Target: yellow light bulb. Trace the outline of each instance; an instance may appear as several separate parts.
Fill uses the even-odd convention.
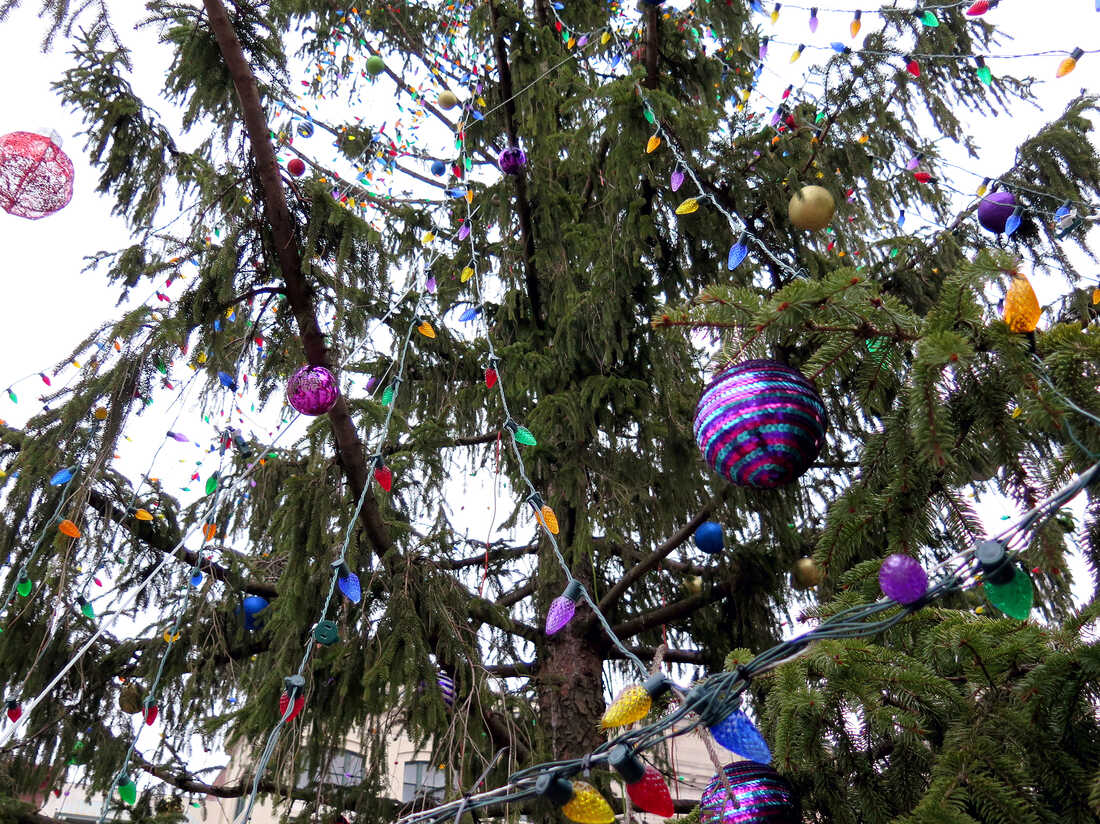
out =
[[[1073,71],[1077,64],[1078,59],[1084,54],[1083,50],[1075,47],[1070,56],[1061,61],[1056,72],[1056,77],[1061,78],[1067,75]]]
[[[657,149],[661,144],[661,138],[657,135],[652,135],[647,142],[646,153],[651,153]]]
[[[677,215],[685,215],[695,213],[699,208],[699,204],[697,198],[688,198],[677,207],[675,211]]]
[[[591,785],[582,781],[574,781],[573,786],[573,798],[562,807],[562,813],[569,819],[580,824],[612,824],[615,820],[614,811],[598,791]]]
[[[144,509],[138,509],[135,514],[135,518],[140,521],[152,521],[153,517],[151,513]]]
[[[804,46],[800,46],[795,49],[790,58],[789,62],[793,64],[795,62],[799,59],[803,51]]]
[[[551,508],[547,505],[543,505],[536,517],[546,528],[552,534],[557,535],[559,532],[559,525],[555,514]]]
[[[1013,273],[1013,278],[1006,293],[1004,304],[1004,320],[1011,330],[1018,333],[1029,333],[1035,330],[1041,314],[1041,310],[1035,292],[1026,277],[1018,273]]]
[[[600,721],[600,729],[607,729],[624,726],[640,720],[648,714],[652,705],[652,699],[648,692],[640,685],[632,685],[623,689],[603,715]]]
[[[436,334],[434,329],[428,320],[423,320],[417,327],[418,332],[428,338],[435,338]]]
[[[472,267],[465,267],[462,271],[460,275],[460,282],[464,283],[470,280],[470,278],[474,275],[474,271]]]

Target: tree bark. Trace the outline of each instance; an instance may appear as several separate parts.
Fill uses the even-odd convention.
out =
[[[312,294],[304,275],[296,228],[288,207],[266,117],[259,95],[256,79],[245,57],[240,41],[221,0],[203,0],[210,26],[233,82],[241,107],[241,114],[255,160],[265,213],[270,229],[289,304],[298,326],[299,334],[308,363],[335,371],[318,322]],[[368,482],[368,458],[342,395],[328,414],[336,445],[337,455],[355,499],[360,499]],[[392,541],[374,497],[368,495],[360,512],[360,523],[376,555],[382,558],[392,547]]]

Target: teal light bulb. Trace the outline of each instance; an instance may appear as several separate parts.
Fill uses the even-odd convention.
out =
[[[1033,589],[1029,575],[1019,567],[1013,566],[1013,577],[1003,584],[996,584],[987,580],[982,584],[987,598],[996,607],[1005,614],[1018,620],[1026,620],[1029,616],[1033,603]]]

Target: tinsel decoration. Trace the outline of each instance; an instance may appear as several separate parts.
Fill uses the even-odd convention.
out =
[[[50,137],[29,132],[17,131],[0,137],[0,207],[12,215],[34,220],[53,214],[67,205],[72,198],[74,170],[71,160]]]
[[[727,368],[714,377],[705,389],[697,406],[694,423],[694,433],[704,460],[716,472],[736,485],[770,489],[793,482],[808,469],[824,444],[827,421],[824,404],[810,382],[797,371],[783,364],[768,360],[750,360]]]
[[[769,766],[752,761],[740,761],[726,765],[723,770],[734,797],[730,798],[725,783],[718,774],[709,782],[702,795],[700,803],[700,820],[702,824],[754,824],[758,822],[769,822],[773,824],[798,824],[800,819],[790,784]]]

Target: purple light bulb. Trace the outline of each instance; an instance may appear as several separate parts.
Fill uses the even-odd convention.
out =
[[[880,586],[885,595],[902,604],[910,604],[920,599],[928,589],[928,576],[918,561],[904,554],[896,553],[887,557],[880,568],[879,577]]]
[[[545,631],[546,635],[552,635],[560,631],[570,622],[574,615],[577,603],[581,594],[580,584],[575,580],[571,580],[563,593],[552,601],[546,616]]]
[[[919,166],[924,157],[923,153],[919,153],[912,157],[907,163],[905,168],[910,171],[916,170]]]

